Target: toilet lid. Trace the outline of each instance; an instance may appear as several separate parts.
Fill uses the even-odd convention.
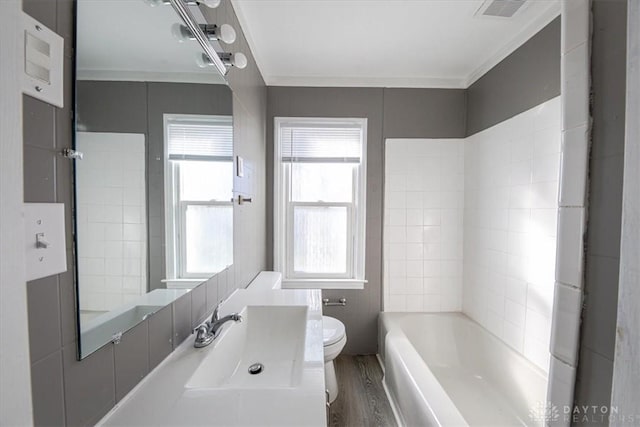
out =
[[[343,323],[337,319],[327,316],[323,316],[323,345],[326,346],[333,344],[337,342],[343,338],[345,334],[345,327]]]

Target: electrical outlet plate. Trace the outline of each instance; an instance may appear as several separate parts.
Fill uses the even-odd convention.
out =
[[[28,281],[61,273],[67,271],[66,260],[66,248],[64,214],[64,203],[25,203],[25,238],[26,260],[26,275]]]
[[[22,17],[24,44],[24,64],[22,88],[23,93],[58,107],[63,108],[63,86],[64,42],[63,38],[27,14],[23,13]]]

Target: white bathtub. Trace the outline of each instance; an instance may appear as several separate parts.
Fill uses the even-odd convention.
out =
[[[462,313],[380,313],[380,354],[385,370],[384,385],[399,422],[406,426],[535,426],[544,424],[530,416],[546,399],[547,375],[542,371]]]

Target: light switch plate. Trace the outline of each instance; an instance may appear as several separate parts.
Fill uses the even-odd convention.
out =
[[[26,275],[28,281],[61,273],[67,271],[66,260],[66,248],[64,214],[64,203],[25,203],[25,221]]]
[[[63,84],[64,42],[63,38],[24,12],[22,16],[24,44],[24,64],[22,89],[24,93],[28,95],[61,108],[63,107]]]

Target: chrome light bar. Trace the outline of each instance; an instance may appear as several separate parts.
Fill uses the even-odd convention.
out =
[[[202,30],[191,11],[185,3],[184,0],[169,0],[176,13],[180,16],[191,33],[195,38],[218,71],[222,76],[226,75],[228,70],[220,58],[217,52],[210,43],[207,37]]]

